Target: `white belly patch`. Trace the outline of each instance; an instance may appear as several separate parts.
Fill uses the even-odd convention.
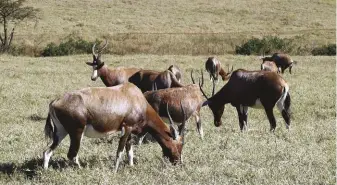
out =
[[[254,102],[256,103],[252,106],[250,107],[257,109],[263,109],[264,108],[260,100],[261,99],[258,99]]]
[[[86,126],[84,131],[84,135],[87,137],[92,138],[101,138],[106,137],[111,134],[116,133],[116,131],[104,132],[100,132],[96,130],[95,130],[93,126],[89,124],[89,125]]]

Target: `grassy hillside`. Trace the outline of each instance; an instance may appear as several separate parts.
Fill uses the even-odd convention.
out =
[[[299,62],[293,69],[293,74],[285,73],[284,77],[290,86],[293,117],[291,127],[287,132],[281,116],[275,108],[277,127],[274,134],[269,132],[269,124],[263,110],[249,109],[248,121],[251,129],[247,132],[240,133],[236,111],[231,105],[227,105],[223,117],[223,125],[217,129],[213,124],[213,118],[208,108],[204,108],[200,111],[206,139],[200,141],[194,121],[189,121],[185,147],[183,148],[184,164],[179,166],[173,166],[163,160],[160,147],[156,142],[135,147],[136,166],[132,167],[122,164],[117,175],[113,172],[118,136],[114,135],[106,139],[94,139],[84,138],[78,155],[83,169],[72,168],[67,162],[66,155],[69,145],[68,137],[56,151],[51,160],[51,168],[45,171],[42,168],[42,152],[48,145],[44,139],[43,130],[49,102],[65,92],[89,86],[104,86],[101,81],[94,82],[90,80],[91,68],[83,63],[92,59],[89,55],[49,58],[37,58],[2,56],[0,60],[0,100],[1,107],[0,112],[1,123],[0,136],[1,149],[0,154],[0,184],[142,184],[329,184],[336,184],[336,133],[335,129],[336,71],[335,57],[293,57]],[[110,66],[135,66],[163,70],[171,64],[176,64],[183,69],[183,83],[190,84],[189,70],[203,68],[206,56],[198,56],[166,55],[162,56],[144,55],[121,56],[103,55],[103,60]],[[258,69],[260,62],[256,57],[250,57],[225,55],[217,57],[224,64],[234,65],[234,68]],[[207,93],[211,91],[210,81],[206,79],[205,84]],[[217,91],[224,83],[218,82]]]
[[[170,54],[163,49],[168,48],[179,48],[175,50],[168,50],[173,54],[187,47],[193,52],[193,48],[205,47],[211,50],[215,48],[218,53],[233,52],[235,46],[254,36],[261,37],[265,35],[276,35],[282,37],[290,37],[299,36],[298,42],[304,47],[308,47],[335,42],[336,22],[336,2],[332,0],[322,0],[272,1],[268,0],[240,1],[231,0],[221,1],[216,0],[208,1],[199,0],[193,1],[185,1],[177,0],[171,1],[155,0],[133,1],[125,0],[121,1],[81,0],[62,0],[58,1],[50,0],[28,0],[27,5],[35,7],[40,9],[40,19],[36,21],[25,22],[17,27],[16,43],[22,43],[33,48],[40,48],[51,42],[58,42],[71,34],[89,40],[105,37],[110,40],[113,52],[118,54],[131,53],[136,50],[140,53],[151,53]],[[207,54],[207,50],[201,53]]]

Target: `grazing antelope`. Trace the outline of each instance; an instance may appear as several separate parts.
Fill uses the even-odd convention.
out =
[[[290,123],[290,102],[289,86],[281,76],[274,72],[266,71],[248,71],[243,69],[239,69],[233,72],[228,82],[224,85],[220,91],[208,98],[202,89],[203,79],[202,75],[202,82],[199,81],[200,90],[207,99],[203,104],[203,106],[208,105],[212,111],[214,118],[214,123],[217,127],[222,124],[221,117],[223,113],[225,105],[229,103],[236,108],[239,118],[240,130],[246,129],[247,123],[248,107],[257,108],[264,108],[270,123],[270,130],[274,132],[276,125],[276,121],[273,113],[273,109],[276,103],[277,108],[281,111],[283,117],[286,123],[286,127],[288,130]]]
[[[133,83],[134,84],[141,89],[142,92],[153,90],[153,86],[154,84],[157,86],[156,89],[162,89],[176,87],[183,87],[183,85],[178,81],[176,77],[170,70],[166,70],[162,72],[160,72],[152,70],[140,70],[132,76],[130,77],[129,82]]]
[[[175,65],[170,65],[172,66],[169,66],[168,70],[172,72],[175,76],[178,81],[178,82],[182,82],[181,81],[182,76],[181,71],[179,67]]]
[[[120,139],[117,151],[115,171],[117,171],[125,147],[127,152],[130,165],[133,165],[133,151],[131,143],[131,134],[137,134],[147,132],[151,134],[157,141],[162,149],[164,157],[168,157],[170,161],[174,164],[180,161],[183,144],[185,124],[184,121],[178,132],[171,123],[170,128],[166,125],[152,107],[148,104],[141,91],[134,84],[126,83],[112,87],[100,87],[86,88],[81,90],[65,93],[62,97],[51,102],[49,106],[49,111],[45,127],[45,135],[52,139],[52,143],[48,149],[44,152],[44,169],[48,168],[48,164],[53,152],[68,133],[70,137],[70,146],[67,157],[80,167],[78,159],[78,153],[83,136],[94,138],[105,137],[117,131],[122,131],[122,135]]]
[[[96,81],[97,78],[100,77],[104,84],[108,87],[114,86],[117,85],[128,82],[129,78],[141,69],[135,68],[108,68],[108,66],[101,61],[101,54],[102,52],[106,47],[108,43],[109,42],[105,41],[105,45],[101,48],[98,49],[97,54],[95,51],[96,42],[92,48],[93,62],[86,62],[87,65],[92,66],[93,70],[91,77],[91,81]]]
[[[191,84],[181,87],[164,89],[152,91],[148,91],[144,93],[144,95],[148,102],[154,109],[162,118],[168,118],[168,114],[166,110],[168,109],[172,117],[173,121],[177,123],[181,123],[187,120],[192,116],[195,117],[197,128],[202,140],[203,138],[203,130],[201,125],[200,114],[200,109],[203,102],[203,99],[199,89],[198,85]],[[179,102],[181,102],[181,106],[185,109],[185,115],[182,114],[180,110],[180,106]],[[166,105],[169,107],[167,109]]]
[[[276,65],[274,61],[264,61],[261,65],[261,70],[268,71],[272,71],[278,73],[280,72],[278,67]]]
[[[266,61],[274,61],[277,67],[278,67],[282,74],[284,73],[285,69],[287,69],[289,66],[289,72],[291,75],[291,70],[293,66],[294,62],[289,55],[281,53],[275,53],[270,57],[264,57],[262,58],[263,62]]]
[[[218,77],[219,75],[221,76],[223,81],[229,79],[230,75],[233,70],[233,66],[231,71],[230,72],[228,67],[228,72],[226,73],[222,67],[220,61],[218,60],[214,57],[209,57],[206,62],[205,65],[206,70],[209,74],[210,76],[210,80],[213,80],[218,81]]]

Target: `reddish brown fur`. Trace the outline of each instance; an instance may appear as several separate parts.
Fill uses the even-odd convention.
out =
[[[294,62],[289,55],[282,53],[275,53],[270,57],[265,57],[261,59],[264,61],[274,61],[277,67],[280,68],[281,68],[281,73],[283,74],[286,69],[289,68],[289,72],[291,75],[291,70]]]
[[[274,61],[264,61],[261,65],[261,70],[267,71],[271,71],[279,73],[279,70],[276,65]]]
[[[224,85],[220,91],[206,101],[203,105],[208,105],[212,111],[214,116],[214,122],[215,126],[219,126],[222,124],[221,117],[223,113],[225,104],[229,103],[236,108],[239,116],[240,128],[242,130],[247,122],[247,113],[248,107],[253,107],[258,99],[260,101],[267,114],[271,126],[271,130],[274,130],[276,126],[276,122],[273,113],[273,108],[280,98],[284,98],[279,106],[283,104],[282,115],[289,127],[290,123],[289,109],[290,105],[290,96],[288,92],[289,88],[287,84],[281,76],[276,73],[268,71],[248,71],[240,69],[233,72],[227,84]]]
[[[203,137],[201,132],[200,109],[203,102],[203,99],[198,85],[191,84],[193,85],[187,85],[182,87],[165,89],[154,91],[149,91],[144,93],[145,98],[158,114],[162,117],[168,118],[166,107],[168,103],[168,108],[171,116],[174,122],[181,123],[187,120],[192,116],[196,117],[197,122],[197,126],[198,130],[202,137]],[[185,110],[185,115],[182,114],[180,106],[180,102]]]
[[[225,71],[222,67],[220,61],[218,60],[214,57],[209,57],[206,62],[205,65],[206,70],[210,75],[210,79],[214,79],[216,82],[218,79],[219,74],[221,76],[223,81],[228,80],[230,76],[231,72],[230,71],[226,72]]]
[[[78,152],[82,135],[86,132],[86,128],[90,125],[97,131],[103,134],[113,131],[125,130],[125,134],[121,138],[117,153],[122,151],[126,144],[126,148],[130,148],[131,133],[136,134],[144,132],[149,132],[159,143],[163,150],[164,156],[168,157],[173,164],[179,161],[182,148],[182,140],[183,136],[177,140],[173,139],[172,131],[161,119],[156,112],[147,102],[141,91],[134,85],[130,83],[126,83],[116,86],[107,88],[105,87],[99,87],[87,88],[80,90],[67,93],[63,96],[50,104],[50,111],[48,117],[53,114],[57,118],[67,133],[70,135],[71,143],[68,154],[69,159],[76,157]],[[53,143],[45,153],[49,152],[55,149],[60,142],[57,136],[59,130],[55,124],[58,121],[54,118],[46,122],[46,134],[53,139]]]

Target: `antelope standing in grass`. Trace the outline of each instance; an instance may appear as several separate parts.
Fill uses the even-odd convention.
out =
[[[229,103],[236,108],[239,119],[240,130],[247,129],[247,123],[248,107],[257,108],[263,108],[267,115],[270,125],[270,130],[274,131],[276,127],[276,122],[273,111],[275,104],[280,111],[286,123],[286,127],[288,130],[290,123],[290,103],[291,103],[289,91],[289,86],[281,76],[274,72],[266,71],[248,71],[243,69],[239,69],[233,72],[228,82],[216,94],[212,94],[212,97],[208,98],[202,89],[203,79],[202,75],[202,82],[199,81],[200,90],[207,99],[203,104],[203,106],[208,105],[212,112],[214,117],[214,124],[218,127],[222,124],[221,117],[224,111],[225,105]]]
[[[187,120],[192,116],[195,118],[197,129],[200,135],[201,139],[203,139],[203,130],[201,125],[200,114],[200,109],[203,102],[203,99],[198,85],[191,84],[181,87],[164,89],[152,91],[148,91],[144,93],[144,95],[148,102],[154,109],[162,118],[169,118],[166,109],[168,109],[172,118],[174,122],[178,123],[182,123]],[[185,115],[182,114],[180,110],[180,102],[185,111]]]
[[[162,120],[152,107],[148,104],[141,91],[134,85],[130,83],[127,83],[112,87],[103,87],[87,88],[80,90],[67,93],[60,98],[51,102],[49,106],[49,111],[45,127],[45,132],[46,136],[52,139],[52,143],[48,149],[44,152],[44,169],[48,168],[48,164],[53,152],[68,133],[70,137],[70,146],[67,157],[80,167],[78,159],[78,153],[83,136],[94,138],[105,137],[117,131],[122,131],[122,135],[119,141],[116,158],[115,172],[116,171],[122,158],[122,154],[125,148],[127,152],[130,165],[133,165],[133,151],[131,143],[131,134],[137,134],[147,132],[151,134],[157,141],[162,149],[164,157],[168,157],[170,161],[174,164],[180,161],[183,143],[185,123],[180,127],[179,132],[172,126],[172,122],[169,128]]]
[[[105,64],[101,60],[101,54],[102,52],[106,47],[108,43],[109,42],[105,41],[105,45],[102,47],[98,49],[97,54],[95,51],[96,43],[94,44],[92,48],[93,62],[86,62],[87,65],[92,66],[93,70],[91,77],[91,81],[96,81],[97,78],[100,77],[104,84],[108,87],[114,86],[117,85],[128,82],[129,78],[141,69],[137,68],[110,68]]]
[[[274,61],[263,61],[263,63],[261,65],[261,70],[268,71],[272,71],[278,73],[280,72],[278,67],[276,65]]]
[[[221,76],[223,81],[227,80],[230,76],[230,75],[233,70],[233,67],[231,71],[229,71],[229,68],[227,74],[222,67],[220,61],[218,60],[214,57],[209,57],[206,62],[205,65],[206,70],[209,74],[210,78],[210,80],[213,80],[218,81],[218,77],[219,75]]]
[[[170,70],[166,70],[162,72],[160,72],[152,70],[140,70],[132,76],[130,77],[129,82],[133,83],[134,84],[141,89],[142,92],[150,91],[154,89],[153,85],[155,84],[156,85],[156,89],[162,89],[176,87],[183,87],[183,85],[178,81],[176,77]]]
[[[270,57],[264,57],[262,58],[263,62],[266,61],[274,61],[276,65],[279,69],[279,71],[283,74],[286,69],[289,68],[289,72],[291,75],[291,72],[293,65],[296,62],[294,61],[293,61],[289,55],[281,53],[275,53]]]

